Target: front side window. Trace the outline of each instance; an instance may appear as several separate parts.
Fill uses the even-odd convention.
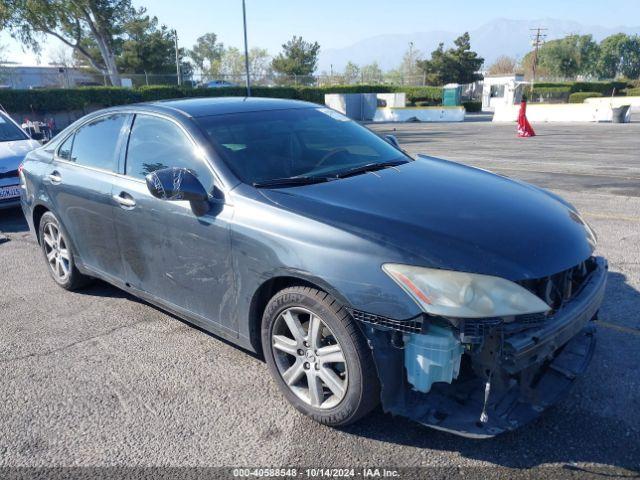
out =
[[[206,190],[210,190],[213,185],[213,176],[202,159],[198,158],[194,144],[179,127],[169,120],[149,115],[138,114],[134,120],[129,140],[126,162],[126,174],[135,178],[144,179],[147,174],[160,169],[171,167],[186,168],[195,174]]]
[[[18,141],[25,140],[29,138],[26,133],[16,126],[12,121],[7,118],[4,114],[0,113],[0,142]]]
[[[115,172],[117,170],[118,152],[118,143],[123,126],[128,118],[128,114],[117,114],[108,116],[101,117],[82,127],[75,133],[71,149],[70,161],[74,162],[80,165],[103,169]],[[62,158],[63,147],[66,147],[68,140],[59,148],[59,154]]]
[[[71,160],[71,154],[73,143],[74,138],[74,134],[71,134],[62,144],[58,150],[58,156],[65,160]]]
[[[305,176],[330,177],[340,175],[349,170],[367,165],[397,161],[410,161],[411,159],[367,129],[332,110],[324,108],[295,109],[248,112],[202,117],[196,119],[227,164],[242,181],[250,184],[285,178]]]

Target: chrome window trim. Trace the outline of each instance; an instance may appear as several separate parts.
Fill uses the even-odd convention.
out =
[[[158,112],[134,111],[135,117],[147,115],[157,117],[171,122],[179,128],[185,135],[195,149],[203,150],[196,140],[187,129],[185,129],[183,125],[170,116]],[[213,177],[214,185],[218,186],[222,184],[220,179],[207,156],[205,154],[204,158],[199,158],[195,155],[194,158],[204,164],[210,171]],[[132,130],[135,125],[136,118],[134,118],[129,130],[126,149],[125,150],[124,175],[128,178],[135,178],[126,174],[126,168],[128,152],[129,142]]]
[[[104,173],[116,176],[121,175],[117,172],[97,167],[93,167],[81,164],[62,158],[59,154],[60,149],[69,138],[77,133],[82,128],[92,122],[101,118],[121,114],[130,114],[130,112],[118,110],[118,111],[105,112],[105,113],[94,116],[84,121],[70,132],[63,138],[59,142],[54,151],[53,160],[59,162],[69,165],[72,165],[100,173]]]
[[[114,172],[110,170],[82,165],[65,159],[59,156],[58,152],[60,148],[68,138],[75,134],[78,130],[91,122],[100,118],[116,114],[145,115],[153,116],[170,121],[174,124],[184,133],[195,148],[201,147],[191,133],[179,122],[171,116],[160,112],[140,110],[133,108],[126,108],[97,114],[83,121],[60,140],[53,153],[53,161],[75,166],[100,173],[108,174],[114,177],[133,181],[142,184],[146,184],[145,180],[139,179],[124,173]],[[226,197],[228,193],[233,188],[221,188],[224,184],[212,164],[207,155],[200,159],[212,173],[216,188],[220,189]],[[128,127],[127,140],[127,144],[124,155],[124,167],[123,171],[126,172],[126,158],[128,151],[128,141],[133,123]],[[133,121],[135,124],[135,117]],[[180,112],[180,110],[175,111]]]

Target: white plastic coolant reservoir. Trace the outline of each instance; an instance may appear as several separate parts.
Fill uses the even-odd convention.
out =
[[[434,325],[429,325],[426,334],[407,334],[403,336],[405,345],[404,352],[405,365],[409,381],[417,391],[426,393],[430,391],[433,382],[445,382],[450,383],[459,375],[461,357],[463,348],[451,329]]]

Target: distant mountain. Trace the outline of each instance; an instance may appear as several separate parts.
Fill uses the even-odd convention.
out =
[[[534,20],[516,20],[499,18],[470,31],[472,48],[485,58],[485,65],[489,65],[499,56],[503,54],[521,58],[530,50],[532,28],[545,27],[548,40],[564,37],[569,34],[592,34],[598,41],[610,35],[621,32],[629,34],[640,34],[640,27],[630,27],[622,26],[613,28],[598,26],[586,26],[576,22],[549,18]],[[342,70],[349,60],[361,66],[376,61],[383,70],[395,68],[400,64],[403,55],[407,49],[409,42],[414,42],[414,47],[422,52],[423,57],[428,57],[441,41],[450,46],[455,38],[465,32],[430,31],[401,34],[384,34],[364,39],[344,48],[321,50],[318,71],[330,71],[330,65],[337,72]]]

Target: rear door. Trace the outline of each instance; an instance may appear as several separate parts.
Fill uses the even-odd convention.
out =
[[[131,116],[125,113],[118,113],[101,116],[83,125],[69,136],[59,147],[44,179],[45,184],[56,213],[70,236],[78,260],[87,267],[104,275],[118,279],[123,277],[122,261],[118,249],[113,219],[114,203],[112,196],[112,186],[117,173],[125,135]]]
[[[187,132],[171,118],[149,114],[136,114],[131,130],[126,155],[124,175],[119,177],[114,194],[122,199],[123,203],[115,209],[116,228],[127,280],[131,286],[146,293],[179,312],[195,317],[206,323],[213,323],[235,337],[236,325],[228,313],[232,305],[233,274],[231,266],[229,224],[232,214],[232,206],[212,204],[209,213],[196,217],[188,201],[169,201],[157,199],[150,194],[146,185],[145,176],[155,170],[168,167],[188,168],[195,174],[208,192],[212,191],[215,182],[212,168],[202,156],[201,151]]]

